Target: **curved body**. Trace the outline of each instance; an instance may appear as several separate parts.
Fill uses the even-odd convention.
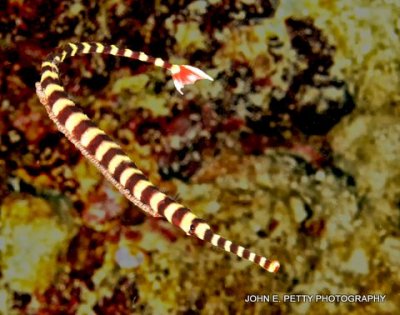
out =
[[[197,217],[187,208],[166,195],[153,185],[124,152],[118,144],[93,124],[87,115],[83,113],[67,95],[60,80],[58,65],[67,58],[79,54],[98,53],[125,57],[147,62],[166,69],[171,72],[177,90],[181,93],[184,85],[192,83],[200,79],[212,79],[202,71],[194,67],[173,65],[159,58],[151,57],[142,52],[136,52],[129,49],[119,48],[114,45],[104,45],[100,43],[71,43],[49,55],[42,65],[41,82],[36,84],[37,93],[41,102],[45,107],[50,117],[61,131],[81,152],[84,156],[92,162],[113,185],[133,203],[147,213],[153,216],[166,218],[169,222],[183,230],[187,234],[195,236],[210,243],[219,248],[255,263],[270,272],[276,272],[279,268],[279,261],[271,260],[256,254],[241,246],[235,244],[212,231],[211,227],[203,220]]]

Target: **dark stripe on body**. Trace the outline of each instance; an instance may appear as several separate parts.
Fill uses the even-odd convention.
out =
[[[250,251],[248,249],[244,249],[242,256],[243,258],[248,259],[250,255]]]
[[[145,62],[150,63],[154,64],[155,60],[155,58],[151,56],[148,56],[148,60]]]
[[[97,44],[93,43],[89,43],[90,46],[89,53],[96,53],[97,48]]]
[[[211,240],[214,234],[212,231],[213,230],[207,229],[204,235],[204,241],[211,243]]]
[[[180,207],[173,213],[172,218],[172,224],[174,224],[176,226],[180,226],[181,222],[184,217],[189,211],[188,209],[184,207]]]
[[[267,259],[267,260],[262,267],[266,269],[268,269],[270,267],[271,263],[271,261]]]
[[[114,179],[118,182],[120,182],[120,178],[123,172],[127,169],[131,168],[136,168],[134,164],[132,162],[128,162],[124,161],[125,162],[120,163],[115,170],[113,175]]]
[[[221,248],[224,248],[225,242],[226,244],[226,239],[222,237],[220,237],[217,242],[217,246]]]
[[[58,76],[58,71],[55,70],[58,69],[49,65],[44,65],[46,66],[42,66],[41,71],[42,71],[42,75],[45,71],[48,71],[56,73]]]
[[[67,106],[65,107],[58,113],[57,118],[60,124],[65,125],[65,124],[67,120],[72,114],[77,113],[82,113],[80,109],[79,110],[76,106],[70,105],[72,106]],[[71,132],[70,129],[69,131]]]
[[[162,67],[169,70],[172,66],[173,65],[168,62],[164,61],[164,66]]]
[[[40,83],[42,87],[43,88],[49,85],[50,84],[55,84],[61,86],[60,81],[58,78],[54,78],[49,76],[47,77],[45,78],[47,79],[45,79]]]
[[[125,54],[126,49],[122,48],[118,48],[117,54],[115,55],[120,56],[124,56],[124,52]]]
[[[98,134],[93,138],[87,146],[86,148],[88,152],[92,155],[94,155],[99,145],[104,141],[111,141],[111,139],[105,134]]]
[[[57,100],[62,98],[64,99],[68,99],[68,95],[63,91],[55,91],[46,97],[50,106],[51,109],[52,107]],[[45,86],[42,85],[43,90],[45,90]]]
[[[57,61],[53,59],[58,56],[60,58],[61,58],[60,54],[56,52],[54,53],[53,53],[47,56],[45,60],[46,62],[50,62],[51,63],[57,68],[59,64],[62,61]],[[57,51],[61,51],[63,50],[59,50]]]
[[[110,46],[106,45],[104,45],[104,49],[102,53],[105,54],[110,54],[111,48]]]
[[[87,120],[83,120],[78,123],[78,124],[74,129],[71,134],[75,137],[74,138],[80,141],[82,136],[85,131],[94,126],[94,124]]]
[[[164,196],[166,197],[158,203],[157,208],[157,212],[162,215],[164,216],[165,209],[171,204],[173,203],[172,198],[171,200],[168,196]]]
[[[232,243],[230,247],[230,251],[235,254],[237,254],[239,246],[236,244]]]
[[[159,191],[156,187],[152,186],[147,186],[143,191],[140,199],[142,203],[151,205],[150,204],[150,201],[153,196]],[[158,210],[156,209],[152,209],[156,211]]]
[[[107,168],[108,168],[108,166],[113,157],[117,155],[121,155],[125,156],[126,154],[121,150],[123,149],[117,148],[111,148],[105,153],[100,162],[101,164]]]
[[[129,58],[134,59],[138,60],[139,54],[139,52],[135,51],[134,50],[131,57]]]
[[[78,43],[76,43],[77,49],[76,55],[77,54],[82,53],[84,49],[84,45],[80,42]]]
[[[199,218],[195,218],[195,220],[194,218],[191,224],[192,224],[192,229],[195,230],[200,223],[208,223],[204,220]]]
[[[125,187],[127,189],[131,192],[132,192],[134,187],[140,179],[141,180],[147,180],[146,177],[142,174],[132,174],[127,181]]]
[[[59,54],[58,54],[61,59],[62,53],[63,52],[65,51],[66,52],[66,56],[65,58],[71,57],[72,49],[72,47],[71,46],[67,44]]]

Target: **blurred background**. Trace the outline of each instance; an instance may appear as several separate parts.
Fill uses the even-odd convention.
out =
[[[104,1],[2,1],[0,5],[0,314],[390,314],[400,309],[400,71],[400,2],[387,0],[371,1],[320,0]],[[188,236],[164,220],[151,218],[129,203],[79,152],[55,127],[35,94],[35,82],[39,80],[41,61],[59,45],[81,41],[95,41],[130,48],[176,63],[199,67],[214,78],[214,82],[202,81],[185,88],[183,96],[176,92],[168,72],[134,60],[98,55],[75,56],[61,65],[62,81],[71,98],[78,103],[97,125],[118,142],[135,162],[161,190],[175,197],[224,236],[265,256],[278,259],[283,267],[277,274],[269,274],[257,266]],[[289,294],[385,294],[385,303],[244,303],[247,294]]]

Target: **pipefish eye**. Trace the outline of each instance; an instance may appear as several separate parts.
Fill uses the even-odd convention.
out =
[[[189,232],[187,232],[191,235],[194,235],[196,227],[196,225],[195,224],[191,224],[189,230]]]

